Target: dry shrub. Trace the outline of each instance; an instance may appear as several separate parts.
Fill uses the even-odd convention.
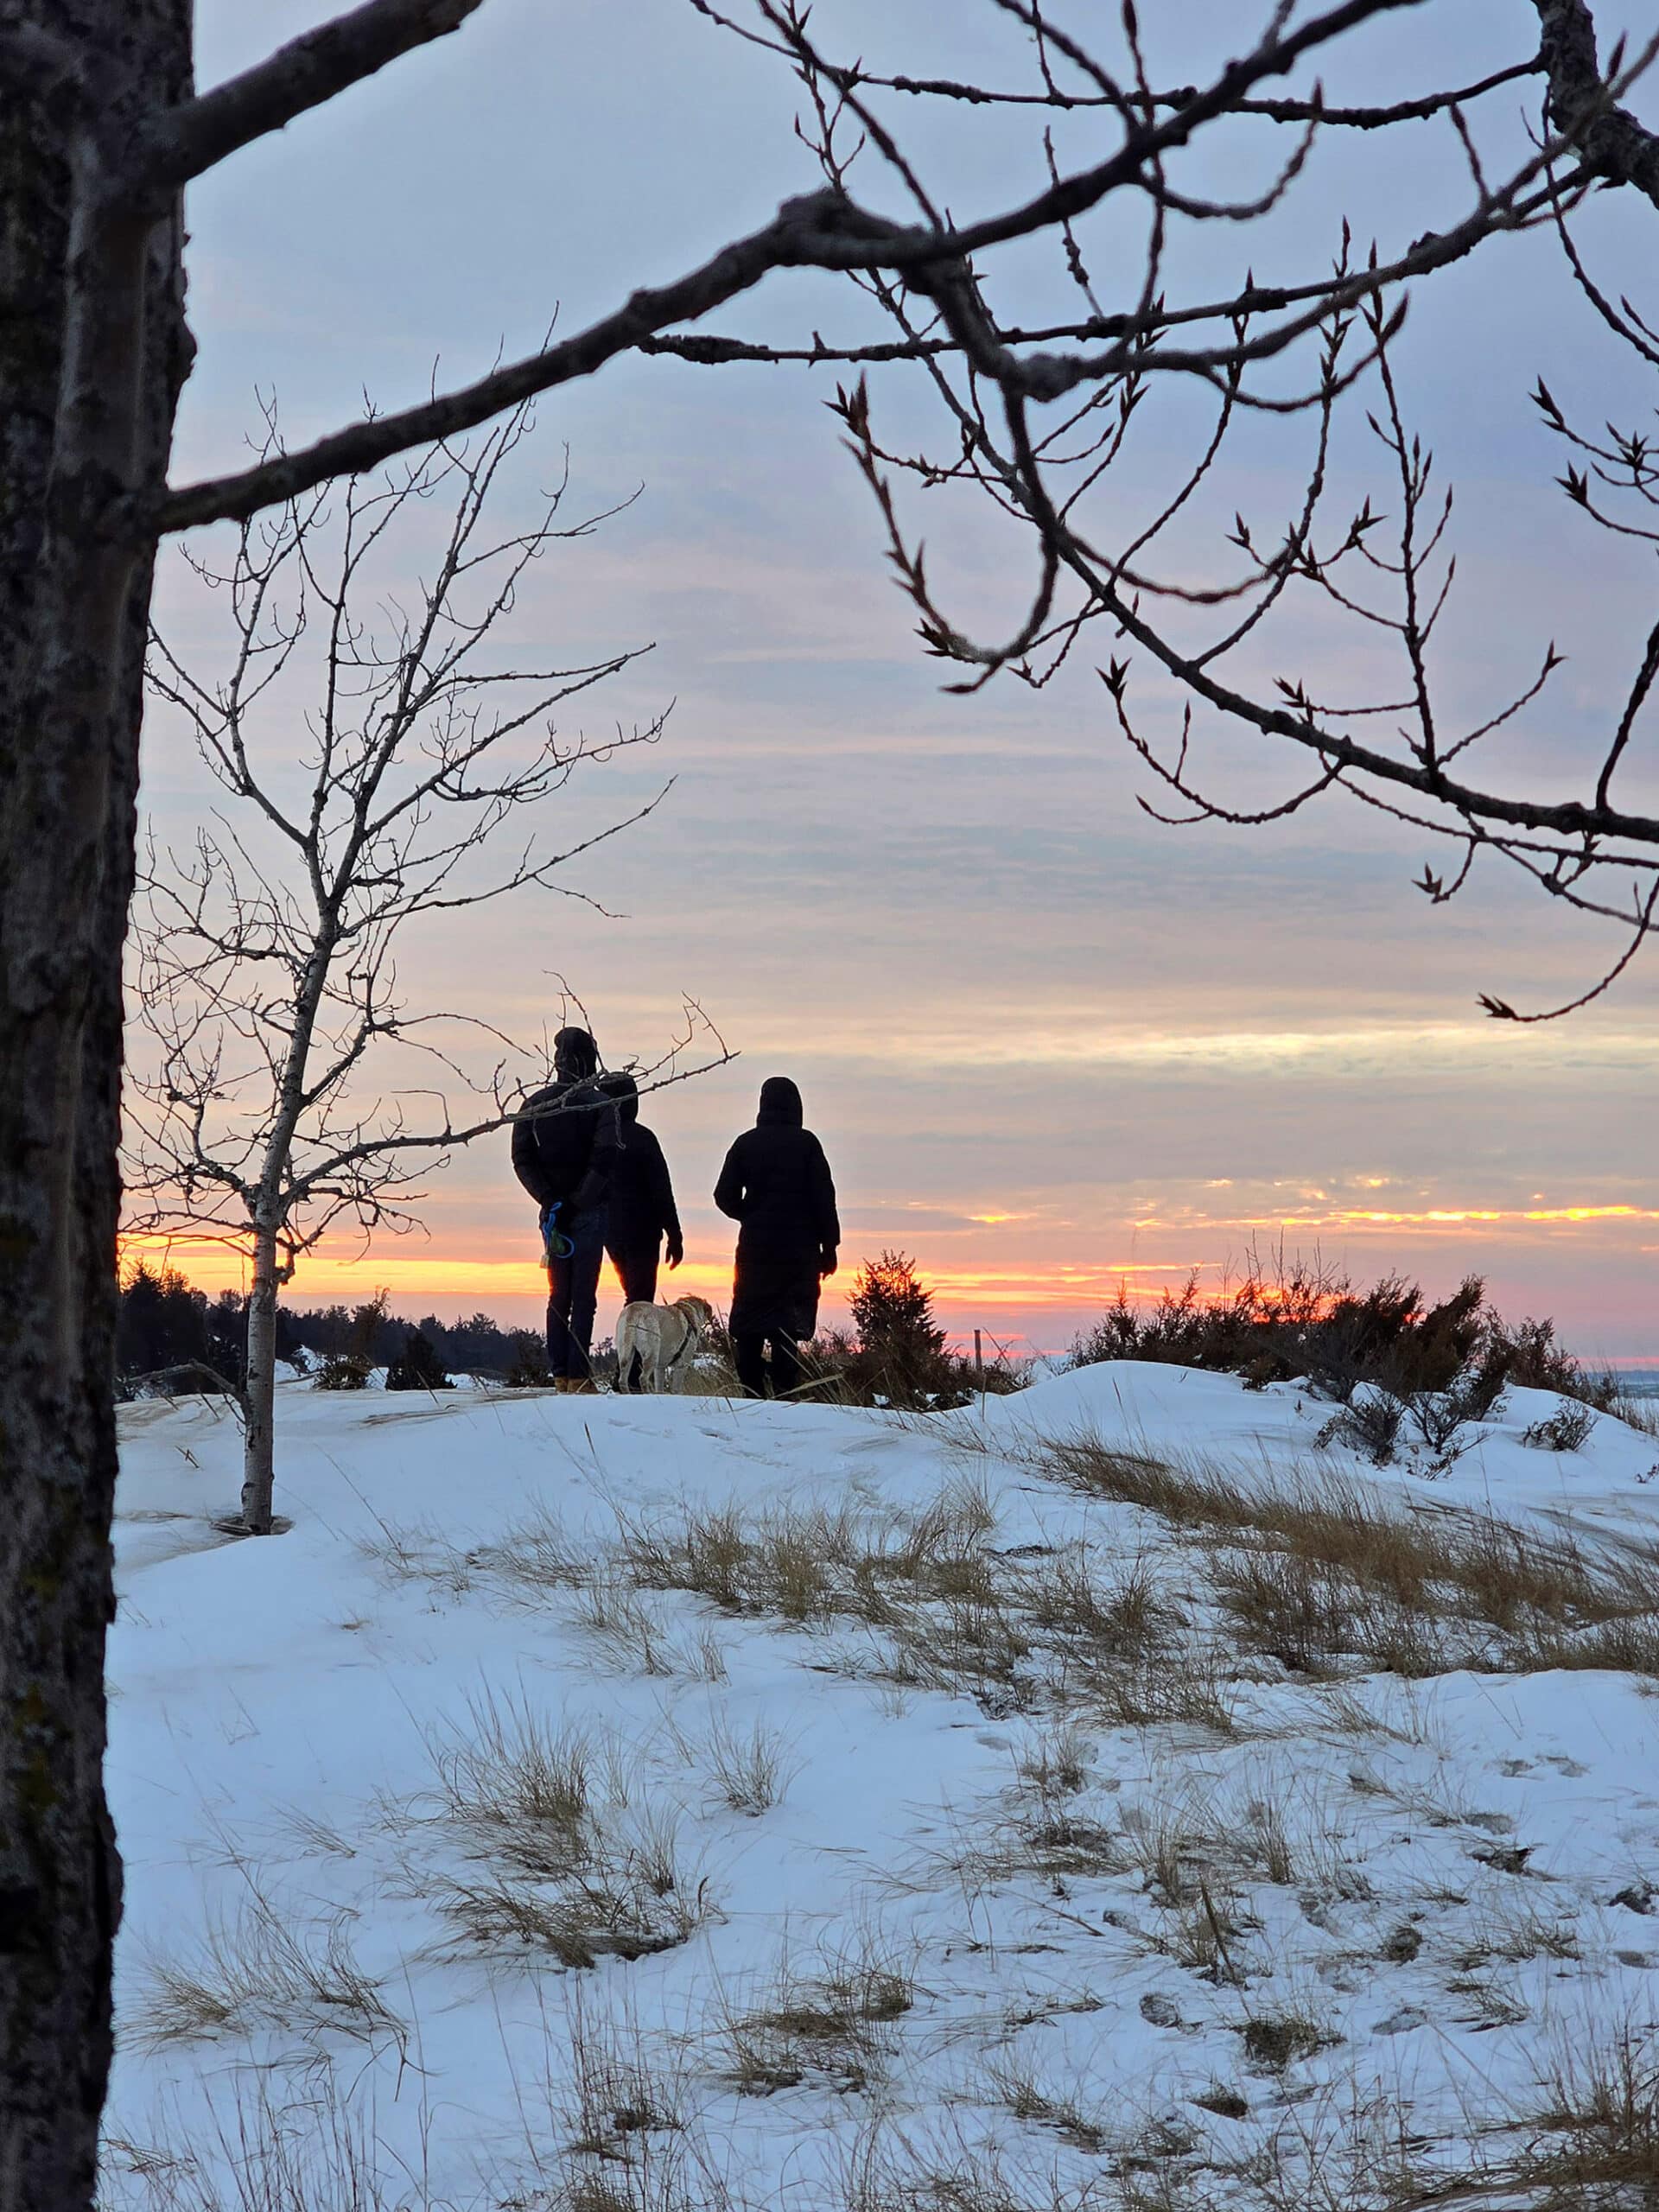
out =
[[[1407,1408],[1406,1402],[1371,1384],[1344,1404],[1322,1430],[1317,1442],[1323,1446],[1333,1442],[1344,1445],[1380,1468],[1390,1463]]]
[[[1238,1373],[1249,1387],[1300,1378],[1323,1395],[1346,1403],[1363,1383],[1402,1405],[1438,1398],[1425,1419],[1440,1433],[1440,1450],[1464,1421],[1484,1417],[1507,1383],[1552,1389],[1605,1411],[1614,1404],[1618,1389],[1612,1376],[1586,1370],[1556,1342],[1553,1321],[1527,1319],[1511,1326],[1486,1306],[1483,1280],[1471,1276],[1439,1305],[1426,1305],[1419,1285],[1389,1274],[1363,1291],[1320,1260],[1288,1259],[1282,1248],[1266,1262],[1252,1252],[1243,1281],[1213,1297],[1204,1293],[1195,1273],[1179,1291],[1166,1290],[1154,1306],[1136,1306],[1121,1287],[1116,1303],[1071,1349],[1073,1368],[1113,1359],[1151,1361]]]
[[[1346,1402],[1358,1383],[1372,1382],[1394,1395],[1449,1389],[1480,1344],[1487,1321],[1481,1280],[1469,1277],[1450,1298],[1430,1308],[1417,1287],[1399,1275],[1385,1276],[1363,1292],[1319,1259],[1288,1261],[1282,1249],[1268,1265],[1252,1253],[1243,1281],[1217,1296],[1205,1296],[1195,1273],[1179,1291],[1166,1290],[1154,1306],[1137,1308],[1122,1288],[1113,1308],[1071,1347],[1074,1368],[1106,1359],[1139,1359],[1242,1373],[1249,1385],[1302,1376],[1329,1395]]]
[[[1597,1412],[1589,1405],[1575,1404],[1560,1408],[1554,1414],[1528,1425],[1522,1432],[1522,1443],[1529,1446],[1557,1452],[1573,1452],[1582,1449],[1597,1425]]]
[[[1602,1410],[1611,1409],[1618,1397],[1618,1383],[1609,1372],[1586,1370],[1556,1342],[1554,1324],[1550,1319],[1526,1319],[1512,1327],[1493,1316],[1490,1320],[1481,1350],[1482,1366],[1498,1376],[1492,1395],[1505,1384],[1552,1390]]]

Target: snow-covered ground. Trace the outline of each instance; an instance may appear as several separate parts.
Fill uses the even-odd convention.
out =
[[[561,2206],[580,2212],[1093,2206],[1400,2202],[1478,2164],[1537,2185],[1568,2136],[1538,2121],[1624,2054],[1640,2070],[1659,2003],[1659,1726],[1650,1675],[1577,1667],[1380,1674],[1357,1660],[1309,1672],[1249,1643],[1217,1596],[1215,1534],[1059,1480],[1037,1446],[1080,1434],[1249,1490],[1292,1484],[1402,1505],[1427,1529],[1491,1515],[1646,1573],[1659,1528],[1659,1440],[1603,1416],[1571,1452],[1521,1440],[1560,1401],[1516,1390],[1449,1460],[1424,1448],[1379,1471],[1321,1436],[1331,1407],[1195,1370],[1116,1363],[1053,1378],[976,1414],[899,1418],[840,1408],[520,1394],[328,1395],[293,1382],[278,1398],[280,1539],[227,1541],[212,1529],[237,1490],[238,1431],[212,1400],[124,1408],[110,1782],[127,1870],[107,2196],[111,2207]]]

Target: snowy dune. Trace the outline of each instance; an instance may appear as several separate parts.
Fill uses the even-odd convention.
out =
[[[1659,1531],[1659,1441],[1603,1416],[1573,1452],[1522,1441],[1560,1402],[1514,1390],[1448,1465],[1421,1446],[1382,1471],[1319,1439],[1332,1411],[1294,1389],[1120,1363],[1052,1379],[975,1414],[898,1419],[839,1408],[460,1392],[435,1400],[280,1392],[278,1540],[225,1542],[211,1529],[236,1491],[238,1434],[208,1401],[124,1409],[110,1781],[128,1872],[107,2200],[111,2207],[421,2206],[879,2212],[953,2176],[959,2205],[990,2208],[1276,2202],[1316,2168],[1338,2204],[1485,2167],[1537,2184],[1568,2137],[1535,2117],[1621,2044],[1639,2055],[1659,2012],[1659,1715],[1649,1675],[1516,1662],[1493,1626],[1491,1660],[1407,1679],[1352,1658],[1313,1671],[1249,1639],[1218,1595],[1213,1535],[1060,1480],[1037,1446],[1079,1434],[1252,1492],[1335,1485],[1453,1531],[1483,1514],[1643,1567]]]

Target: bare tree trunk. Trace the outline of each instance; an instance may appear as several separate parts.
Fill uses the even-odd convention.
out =
[[[105,1636],[112,1606],[109,1536],[116,1466],[112,1398],[123,932],[132,879],[137,744],[151,562],[147,546],[114,543],[96,524],[111,493],[161,485],[185,359],[179,227],[103,208],[93,188],[99,153],[145,106],[176,99],[188,88],[189,0],[23,0],[5,22],[28,64],[0,73],[0,2208],[75,2211],[93,2201],[99,2117],[111,2054],[111,1954],[119,1907],[119,1864],[103,1789]]]
[[[241,1500],[242,1522],[251,1535],[269,1535],[271,1531],[274,1478],[274,1395],[277,1300],[281,1279],[275,1225],[263,1222],[256,1227],[251,1287],[248,1310],[245,1389],[245,1469]]]

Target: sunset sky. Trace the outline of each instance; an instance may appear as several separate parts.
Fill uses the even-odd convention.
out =
[[[550,554],[514,617],[518,639],[579,657],[651,641],[655,650],[583,707],[591,732],[674,707],[659,747],[593,768],[549,834],[563,838],[675,784],[652,818],[573,867],[571,880],[625,919],[540,893],[425,936],[404,970],[412,996],[531,1034],[559,1015],[559,977],[581,993],[610,1061],[655,1058],[690,993],[740,1057],[646,1106],[676,1173],[690,1243],[679,1287],[724,1296],[733,1236],[707,1195],[766,1074],[794,1075],[839,1181],[846,1267],[889,1245],[915,1255],[950,1324],[1016,1344],[1061,1345],[1123,1282],[1144,1294],[1280,1245],[1366,1275],[1397,1268],[1438,1291],[1478,1270],[1505,1311],[1553,1313],[1576,1349],[1622,1359],[1659,1354],[1659,1186],[1654,1145],[1657,957],[1571,1021],[1521,1029],[1482,1016],[1478,991],[1542,1005],[1585,986],[1615,941],[1494,877],[1446,909],[1410,888],[1431,848],[1340,803],[1263,830],[1160,828],[1135,806],[1145,780],[1108,728],[1092,655],[1051,689],[947,696],[885,574],[880,531],[823,404],[833,378],[637,360],[547,402],[517,499],[527,504],[570,445],[574,501],[598,507],[644,490],[599,536]],[[674,0],[490,0],[464,32],[226,166],[192,197],[193,321],[203,348],[180,419],[180,475],[233,464],[261,391],[274,387],[290,440],[418,393],[533,344],[556,308],[565,331],[709,251],[815,181],[791,136],[789,82]],[[1461,593],[1443,651],[1448,691],[1480,696],[1556,637],[1571,657],[1550,708],[1516,741],[1535,780],[1592,739],[1653,620],[1650,562],[1574,522],[1527,392],[1536,374],[1599,415],[1651,403],[1576,307],[1546,241],[1503,245],[1421,304],[1403,356],[1424,428],[1458,484]],[[534,1211],[511,1178],[502,1135],[431,1181],[422,1236],[319,1251],[291,1295],[324,1301],[388,1284],[399,1310],[529,1319],[540,1305]],[[936,5],[825,0],[816,20],[844,51],[940,61]],[[938,555],[970,611],[1017,608],[1027,549],[977,518]],[[200,68],[208,81],[318,14],[283,1],[205,0]],[[161,715],[148,733],[147,799],[160,833],[175,836],[208,801],[188,741]],[[964,213],[1013,197],[1029,154],[991,129],[953,181]],[[223,645],[219,611],[173,563],[159,594],[170,639],[202,661]],[[834,325],[837,296],[779,283],[766,302],[721,327]],[[1196,0],[1154,11],[1171,54],[1236,11]],[[205,1285],[241,1279],[223,1254],[177,1246],[175,1258]],[[1366,50],[1371,81],[1384,83],[1409,30],[1395,17]],[[1447,72],[1490,65],[1469,22]],[[1254,465],[1249,491],[1273,512],[1292,499]],[[1222,735],[1223,773],[1247,766],[1245,741]]]

